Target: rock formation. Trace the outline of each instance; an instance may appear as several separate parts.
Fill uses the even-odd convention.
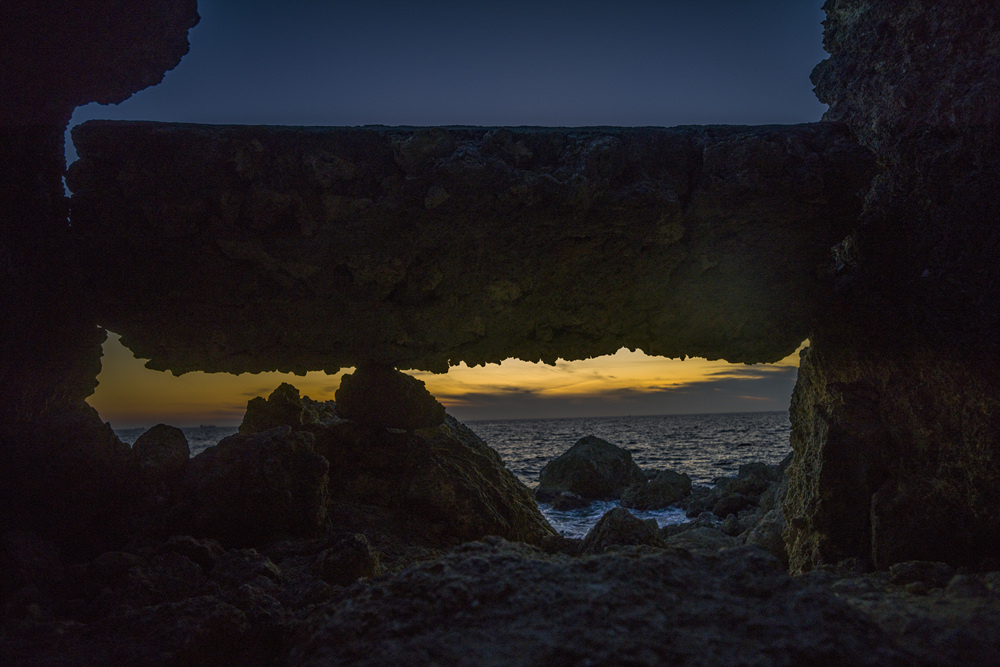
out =
[[[275,421],[286,420],[283,430],[292,429],[289,437],[304,438],[315,445],[309,447],[329,463],[329,498],[333,505],[331,521],[335,529],[358,531],[371,535],[390,533],[389,542],[445,547],[491,535],[538,545],[556,534],[538,510],[529,490],[505,467],[499,455],[469,429],[449,415],[433,427],[401,429],[335,417],[340,408],[332,402],[321,403],[299,395],[298,389],[284,383],[266,399],[251,399],[240,431],[251,435],[254,423],[262,429],[276,427]],[[201,483],[206,490],[227,482],[206,480]],[[290,512],[277,525],[292,525]],[[222,521],[210,535],[216,536],[225,527]],[[195,512],[203,500],[197,500],[189,512]],[[255,435],[272,437],[273,429]],[[441,406],[423,389],[434,405]]]
[[[831,105],[826,119],[846,123],[861,143],[875,152],[879,167],[858,226],[837,248],[838,266],[830,281],[834,291],[810,336],[812,347],[803,357],[791,412],[795,456],[785,514],[792,567],[798,570],[853,557],[885,567],[904,559],[944,560],[956,565],[978,566],[996,559],[991,546],[1000,542],[1000,377],[1000,266],[995,259],[999,244],[1000,112],[995,102],[1000,91],[1000,9],[994,2],[940,3],[929,0],[831,0],[826,3],[825,45],[831,56],[812,73],[819,98]]]
[[[90,121],[73,129],[80,160],[71,166],[72,213],[97,319],[154,368],[174,371],[310,371],[371,364],[442,371],[450,364],[496,362],[512,356],[527,360],[579,359],[614,352],[624,346],[672,357],[691,355],[745,362],[775,361],[793,352],[807,336],[823,296],[816,270],[828,262],[829,248],[851,230],[872,170],[869,157],[835,124],[771,127],[635,128],[288,128]]]
[[[429,393],[421,380],[400,372],[390,366],[368,366],[360,366],[353,374],[345,374],[335,395],[337,415],[342,418],[377,427],[394,428],[410,431],[417,429],[436,427],[443,423],[446,417],[445,408]]]
[[[639,466],[633,462],[629,451],[594,436],[588,436],[579,440],[568,450],[545,465],[539,473],[539,484],[535,492],[537,498],[544,501],[552,499],[563,493],[575,494],[587,500],[620,498],[625,490],[634,485],[646,485],[646,478]]]
[[[100,368],[100,347],[105,337],[81,291],[83,281],[67,222],[68,204],[64,195],[64,130],[75,106],[95,101],[118,102],[139,90],[160,81],[188,50],[187,31],[199,20],[194,0],[155,0],[123,10],[118,3],[26,2],[5,3],[0,33],[0,220],[0,467],[4,472],[0,492],[0,527],[20,526],[62,536],[71,544],[79,534],[91,536],[96,544],[115,537],[122,506],[130,502],[128,451],[83,401],[93,391]]]
[[[76,104],[115,101],[159,80],[187,50],[186,31],[198,20],[193,0],[154,0],[123,12],[117,3],[19,3],[6,8],[0,35],[0,416],[0,594],[0,661],[7,663],[440,662],[730,661],[735,651],[754,663],[995,664],[1000,574],[968,569],[996,567],[1000,528],[1000,202],[1000,7],[988,0],[827,0],[825,42],[831,57],[813,72],[819,98],[831,106],[825,123],[793,127],[637,129],[372,128],[294,129],[91,122],[75,131],[81,161],[71,170],[72,226],[63,192],[63,129]],[[611,554],[572,558],[490,538],[424,564],[411,561],[489,533],[566,551],[494,453],[458,423],[345,421],[304,402],[292,388],[257,404],[241,435],[189,462],[175,433],[160,429],[130,451],[83,401],[94,388],[104,331],[109,325],[156,368],[184,371],[334,370],[346,365],[443,369],[450,363],[587,357],[629,346],[668,356],[695,355],[749,362],[776,360],[810,337],[791,408],[794,455],[783,505],[776,481],[762,491],[752,469],[716,494],[710,507],[728,515],[719,528],[702,525]],[[416,552],[379,551],[398,527]],[[781,517],[791,570],[810,571],[794,580],[782,571]],[[731,546],[744,539],[777,555]]]

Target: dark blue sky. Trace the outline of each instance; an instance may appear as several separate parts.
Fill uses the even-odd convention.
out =
[[[142,91],[117,107],[88,106],[77,111],[73,124],[89,118],[107,118],[220,123],[342,125],[374,124],[577,125],[638,125],[795,123],[818,120],[824,109],[814,98],[808,72],[822,59],[820,0],[698,0],[649,2],[641,0],[554,2],[435,2],[371,0],[359,2],[199,0],[201,23],[190,33],[191,51],[161,85]]]

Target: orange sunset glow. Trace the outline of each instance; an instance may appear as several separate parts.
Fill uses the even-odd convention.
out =
[[[623,348],[613,355],[547,365],[508,359],[501,363],[472,367],[460,363],[444,374],[412,371],[453,415],[463,420],[751,411],[787,409],[798,365],[798,352],[775,364],[742,365],[696,358],[681,360],[650,356]],[[177,377],[169,373],[150,370],[119,342],[119,336],[111,333],[104,347],[103,368],[97,389],[88,402],[116,428],[148,426],[163,422],[181,426],[204,424],[231,425],[240,423],[249,398],[267,395],[283,381],[295,385],[302,394],[317,400],[332,400],[346,369],[335,375],[315,371],[302,375],[274,372],[240,375],[194,372]]]

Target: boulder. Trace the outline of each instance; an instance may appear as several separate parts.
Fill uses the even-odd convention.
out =
[[[261,432],[280,426],[289,426],[295,428],[311,424],[326,423],[337,419],[333,403],[315,401],[307,397],[300,397],[299,390],[291,384],[281,383],[267,398],[255,397],[248,402],[247,409],[239,429],[239,433],[246,434]]]
[[[760,547],[777,558],[784,566],[788,566],[788,557],[787,550],[783,536],[785,521],[782,510],[778,508],[766,513],[758,524],[747,533],[745,544]]]
[[[313,573],[327,583],[333,585],[347,586],[361,578],[369,578],[381,574],[383,570],[378,552],[374,550],[365,535],[354,533],[339,536],[332,540],[330,546],[317,554],[312,566]]]
[[[218,539],[226,544],[248,545],[285,535],[306,536],[317,534],[324,526],[327,514],[329,462],[315,452],[315,437],[307,432],[292,432],[288,425],[261,433],[231,436],[191,459],[177,483],[173,525],[180,532]]]
[[[390,366],[374,365],[362,365],[352,374],[343,375],[341,384],[335,395],[337,416],[359,423],[379,427],[403,429],[408,431],[439,426],[445,421],[445,409],[427,390],[422,381],[401,372]]]
[[[643,545],[657,547],[664,547],[664,542],[660,537],[656,529],[648,523],[636,517],[626,509],[620,507],[611,510],[603,515],[585,537],[582,546],[582,554],[600,554],[613,547]]]
[[[703,555],[714,554],[721,550],[735,547],[739,544],[737,539],[727,535],[718,529],[707,527],[699,527],[674,534],[663,541],[665,546],[683,549],[694,554]]]
[[[348,515],[353,513],[345,507],[373,506],[387,510],[389,516],[377,520],[362,518],[349,529],[358,532],[383,532],[387,521],[393,525],[394,539],[436,547],[450,546],[490,535],[537,544],[556,533],[541,514],[528,488],[506,469],[500,456],[467,427],[448,415],[445,422],[437,427],[405,432],[363,425],[350,421],[314,428],[320,452],[330,461],[330,495]]]
[[[190,457],[190,450],[186,437],[180,429],[163,424],[158,424],[145,432],[136,440],[132,447],[132,459],[142,480],[148,482],[170,482],[180,474]]]
[[[545,500],[564,492],[574,493],[586,499],[600,499],[619,498],[626,489],[635,484],[646,484],[646,477],[633,461],[630,453],[626,450],[594,436],[588,436],[581,439],[567,451],[544,466],[540,473],[536,496],[540,500]]]
[[[565,511],[582,508],[589,505],[590,501],[576,494],[568,492],[562,492],[557,495],[550,501],[552,509],[561,511]]]
[[[648,482],[634,484],[624,491],[621,497],[621,506],[642,510],[653,510],[665,508],[676,503],[692,492],[692,482],[690,476],[669,470],[664,470],[656,473]]]

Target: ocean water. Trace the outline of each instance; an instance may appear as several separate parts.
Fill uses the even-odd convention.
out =
[[[627,449],[642,470],[672,470],[690,475],[694,484],[712,485],[717,477],[735,476],[740,465],[753,462],[778,463],[791,451],[789,442],[790,424],[787,412],[773,412],[522,420],[476,421],[467,423],[481,438],[500,453],[510,470],[531,488],[537,487],[540,470],[546,463],[567,450],[581,438],[592,435]],[[620,504],[616,501],[593,503],[587,508],[559,512],[544,502],[538,506],[551,524],[565,537],[583,537],[602,515]],[[660,526],[686,521],[685,513],[677,507],[648,512],[631,511],[641,519],[655,518]]]
[[[778,463],[790,452],[789,437],[790,427],[787,412],[756,412],[747,413],[479,421],[471,421],[466,424],[500,454],[509,470],[530,488],[537,486],[539,473],[544,465],[567,450],[579,439],[592,435],[627,449],[637,464],[645,470],[669,469],[690,475],[695,484],[712,485],[716,478],[735,475],[740,465],[751,462]],[[585,508],[567,511],[553,510],[548,504],[539,503],[541,511],[555,528],[566,537],[583,537],[604,513],[617,506],[618,502],[596,502]],[[193,456],[237,431],[236,427],[202,426],[184,429]],[[643,519],[654,518],[660,526],[686,521],[683,510],[668,507],[664,510],[633,513]],[[115,430],[123,441],[132,444],[146,429]]]

